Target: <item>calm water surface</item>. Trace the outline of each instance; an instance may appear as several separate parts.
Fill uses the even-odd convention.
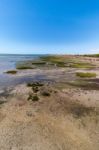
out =
[[[3,73],[9,70],[15,69],[16,67],[16,63],[21,62],[19,61],[33,60],[38,58],[42,55],[5,55],[1,54],[3,55],[0,54],[0,89],[9,86],[21,83],[26,82],[29,80],[31,81],[33,78],[28,76],[28,77],[12,78],[12,75],[7,75],[9,74]]]

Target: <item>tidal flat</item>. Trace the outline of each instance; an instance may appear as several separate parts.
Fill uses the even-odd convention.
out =
[[[0,149],[5,150],[17,149],[30,150],[99,150],[99,59],[98,55],[49,55],[45,56],[40,56],[35,59],[21,60],[16,63],[13,69],[4,71],[4,77],[9,76],[10,80],[11,86],[9,84],[0,89]]]

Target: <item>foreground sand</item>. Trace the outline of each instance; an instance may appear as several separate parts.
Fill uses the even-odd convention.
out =
[[[44,82],[43,89],[50,90],[51,94],[49,97],[42,96],[38,92],[39,101],[34,102],[30,100],[30,101],[27,100],[28,96],[32,91],[31,87],[29,87],[25,84],[21,84],[16,86],[11,89],[7,89],[8,91],[8,95],[2,95],[0,98],[3,102],[0,106],[0,150],[99,150],[99,90],[94,90],[84,89],[80,87],[72,87],[68,85],[64,85],[64,81],[70,80],[74,78],[74,73],[77,69],[70,70],[65,74],[66,69],[63,68],[59,69],[45,70],[45,74],[49,79],[53,79],[57,82],[48,83],[48,81]],[[27,71],[24,71],[17,75],[18,76],[22,75]],[[34,71],[28,71],[28,75],[31,72],[31,74],[35,74]],[[38,72],[43,74],[43,70],[38,70]],[[97,70],[97,75],[99,72],[97,68]],[[37,74],[37,70],[36,71]]]
[[[27,101],[27,95],[29,91],[30,93],[30,88],[28,88],[24,85],[18,85],[11,93],[11,94],[8,99],[8,102],[4,104],[0,110],[0,149],[3,150],[8,150],[13,149],[18,150],[22,149],[25,150],[56,150],[60,149],[65,150],[98,150],[99,146],[99,117],[97,113],[99,113],[98,110],[93,111],[87,114],[88,113],[83,114],[84,112],[79,116],[76,111],[80,109],[80,104],[82,104],[83,102],[77,93],[76,94],[75,96],[75,91],[71,90],[73,89],[64,90],[61,92],[57,91],[57,93],[52,93],[52,96],[48,98],[41,97],[39,101],[35,102]],[[91,97],[95,94],[98,98],[99,97],[99,93],[98,92],[90,93],[92,92],[87,92],[86,99],[84,99],[84,105],[83,103],[83,105],[86,109],[89,105],[88,106],[89,101],[89,97]],[[95,98],[94,103],[92,99],[91,101],[90,99],[90,107],[92,104],[96,109],[98,105],[99,107],[99,100]],[[79,93],[80,94],[81,92],[84,98],[85,95],[81,89]],[[71,93],[74,93],[73,97],[70,97]]]

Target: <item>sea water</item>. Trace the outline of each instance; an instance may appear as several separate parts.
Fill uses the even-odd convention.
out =
[[[32,79],[31,77],[27,77],[23,78],[25,77],[15,78],[17,77],[12,78],[12,75],[9,75],[5,73],[5,72],[9,70],[13,70],[16,69],[16,64],[21,61],[24,61],[37,59],[42,55],[18,55],[4,54],[0,54],[0,88],[4,87],[2,88],[8,87],[12,85],[18,84],[29,80],[33,80]]]

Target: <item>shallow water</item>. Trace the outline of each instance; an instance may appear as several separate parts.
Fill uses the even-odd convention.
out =
[[[4,73],[4,72],[8,70],[15,69],[16,63],[20,61],[31,60],[32,59],[36,59],[41,55],[6,55],[0,54],[0,75]]]
[[[9,70],[15,69],[16,67],[16,63],[17,63],[21,61],[32,60],[37,59],[42,55],[5,55],[1,54],[3,55],[0,54],[0,89],[4,88],[18,84],[26,82],[31,81],[35,78],[37,77],[26,76],[28,77],[21,77],[17,78],[17,77],[12,78],[12,75],[6,74],[5,72]]]

